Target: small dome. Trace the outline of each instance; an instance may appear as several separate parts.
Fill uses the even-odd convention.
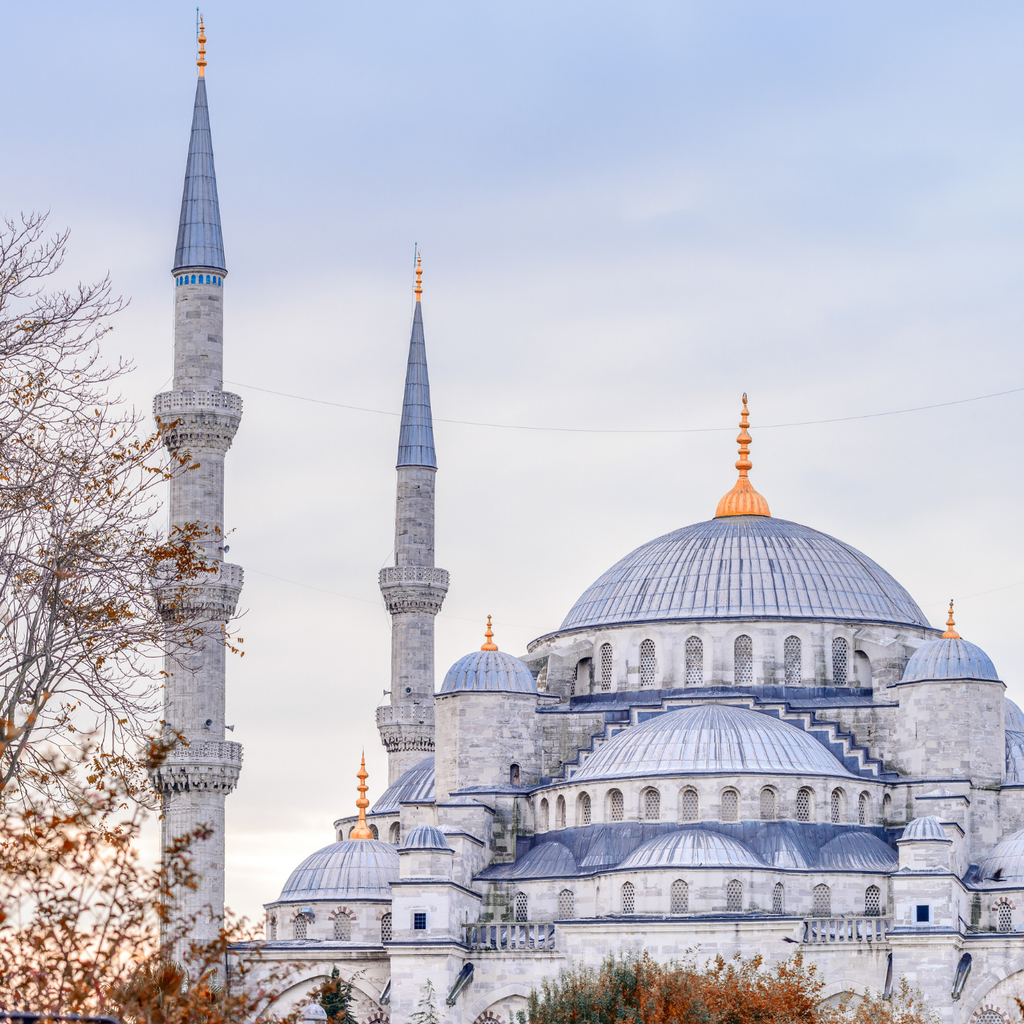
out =
[[[903,673],[901,682],[965,679],[998,681],[998,676],[992,662],[981,648],[961,638],[942,638],[924,643],[910,658]]]
[[[1007,728],[1005,736],[1005,780],[1009,782],[1024,782],[1024,732],[1011,731]]]
[[[391,900],[390,884],[399,878],[399,856],[393,845],[369,839],[337,842],[321,849],[308,857],[292,872],[279,897],[279,901],[358,899]]]
[[[901,841],[949,841],[938,817],[931,815],[913,819],[904,830]]]
[[[1005,728],[1012,731],[1024,733],[1024,712],[1012,701],[1005,697]]]
[[[892,871],[898,864],[898,857],[887,844],[869,832],[849,831],[841,834],[823,846],[819,852],[819,864],[821,868],[837,870]]]
[[[452,666],[446,675],[440,691],[441,694],[470,691],[511,692],[537,694],[536,684],[528,667],[518,658],[498,650],[479,650],[463,657]]]
[[[738,706],[709,704],[690,707],[663,713],[640,725],[623,730],[596,750],[572,777],[572,781],[697,773],[734,774],[740,772],[754,772],[762,774],[805,774],[849,777],[850,773],[818,740],[795,726],[765,714]]]
[[[757,835],[750,845],[761,859],[774,867],[794,869],[809,869],[816,860],[814,847],[808,848],[800,839],[787,828],[778,826],[765,829]]]
[[[401,844],[401,850],[435,850],[445,852],[453,852],[440,828],[429,825],[421,825],[412,829],[403,840]]]
[[[400,803],[411,801],[433,803],[435,796],[435,773],[434,756],[430,755],[409,769],[380,795],[370,811],[370,815],[398,813]]]
[[[983,881],[996,881],[1001,883],[1024,882],[1024,828],[1001,840],[983,860],[979,867],[979,878]]]
[[[571,877],[577,874],[577,864],[571,851],[562,843],[552,841],[542,843],[536,846],[516,862],[509,877],[517,878]]]
[[[665,867],[765,867],[764,862],[751,851],[744,843],[713,831],[699,828],[690,828],[658,837],[645,843],[632,853],[619,867],[626,869],[643,869]]]

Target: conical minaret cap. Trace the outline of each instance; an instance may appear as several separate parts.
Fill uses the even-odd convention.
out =
[[[767,500],[755,490],[748,479],[748,474],[752,466],[749,456],[749,447],[752,441],[749,431],[749,413],[747,405],[747,394],[742,395],[742,408],[740,424],[740,433],[737,438],[739,446],[739,459],[735,465],[739,475],[736,484],[718,503],[715,518],[721,517],[745,515],[771,516]]]
[[[421,280],[421,257],[417,256],[416,298],[407,367],[396,468],[415,467],[437,468],[433,431],[421,302],[422,287]]]

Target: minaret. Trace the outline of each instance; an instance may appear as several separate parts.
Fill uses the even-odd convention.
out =
[[[377,709],[378,728],[389,757],[389,785],[434,750],[434,621],[448,589],[449,572],[434,567],[434,519],[436,460],[434,446],[421,305],[421,258],[417,256],[414,310],[398,448],[395,547],[395,565],[380,571],[379,583],[388,610],[392,617],[392,662],[390,704]]]
[[[188,743],[177,745],[154,776],[163,798],[162,840],[165,849],[175,840],[207,825],[213,834],[192,848],[192,865],[200,876],[198,889],[181,891],[175,909],[178,921],[196,918],[188,937],[201,943],[216,937],[224,903],[224,838],[225,798],[236,786],[241,768],[242,745],[225,740],[225,666],[224,625],[234,614],[243,580],[242,568],[224,562],[224,457],[241,420],[242,398],[223,391],[222,346],[225,262],[205,82],[205,32],[201,22],[199,38],[198,78],[174,263],[174,389],[154,398],[154,415],[165,431],[165,444],[174,456],[188,455],[170,483],[169,529],[198,523],[203,530],[197,545],[210,570],[173,603],[204,632],[188,653],[167,657],[163,716],[168,729],[184,736]]]

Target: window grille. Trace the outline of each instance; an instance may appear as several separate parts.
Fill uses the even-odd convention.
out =
[[[385,913],[381,919],[381,942],[387,942],[392,940],[392,917],[391,913]]]
[[[558,898],[558,915],[560,919],[571,919],[575,917],[574,896],[573,890],[568,889],[564,889],[560,891]]]
[[[812,793],[810,789],[803,788],[797,793],[796,808],[797,821],[807,822],[811,821],[812,815]]]
[[[1005,1024],[1004,1017],[998,1011],[992,1010],[985,1010],[978,1015],[975,1019],[975,1024]]]
[[[564,829],[566,826],[566,803],[564,797],[560,795],[557,799],[556,804],[556,820],[555,825],[556,829]]]
[[[801,642],[800,638],[791,635],[784,640],[784,662],[785,684],[789,686],[796,686],[800,684],[801,678],[802,661]]]
[[[865,916],[879,916],[881,912],[880,887],[872,885],[867,888],[865,892]]]
[[[657,789],[649,788],[643,792],[643,816],[645,821],[660,821],[661,817],[660,797],[660,793]]]
[[[726,911],[737,912],[742,910],[742,884],[738,879],[733,879],[726,885]]]
[[[744,634],[737,637],[734,643],[734,681],[736,685],[753,685],[753,657],[752,640],[749,635]]]
[[[832,791],[830,801],[830,819],[832,824],[840,824],[842,819],[843,801],[844,794],[842,790],[837,788]]]
[[[578,804],[579,808],[578,821],[580,825],[591,825],[591,799],[589,795],[585,793],[580,796]]]
[[[624,804],[623,795],[620,790],[614,789],[609,794],[609,802],[610,810],[609,817],[612,822],[622,822],[624,814]]]
[[[612,646],[606,642],[600,649],[600,671],[601,689],[604,693],[610,691],[612,686],[613,654]]]
[[[569,694],[571,698],[576,695],[577,681],[578,677],[579,665],[578,663],[573,669],[571,677]]]
[[[768,821],[775,820],[776,816],[776,794],[770,787],[764,787],[760,793],[760,819]]]
[[[379,838],[378,827],[372,823],[369,827],[371,832],[372,837],[375,841]]]
[[[648,639],[642,642],[640,646],[640,686],[644,688],[653,687],[655,682],[656,668],[655,645],[652,640]]]
[[[860,796],[858,802],[858,824],[863,825],[867,825],[869,816],[870,798],[868,792],[863,792]]]
[[[514,903],[515,922],[524,922],[528,921],[528,900],[527,895],[521,891],[516,893]]]
[[[682,821],[695,821],[699,820],[699,798],[696,790],[692,788],[686,788],[681,795],[681,815]]]
[[[780,915],[785,914],[785,894],[784,885],[780,882],[775,885],[773,891],[773,901],[772,905],[773,913]]]
[[[397,845],[400,841],[400,823],[396,822],[391,825],[390,832],[390,842]]]
[[[689,636],[685,643],[685,685],[690,686],[703,686],[703,644],[701,638],[696,636]]]
[[[890,793],[883,796],[882,809],[882,816],[884,822],[892,819],[892,801]]]
[[[832,650],[833,685],[839,686],[846,685],[848,681],[848,641],[842,637],[833,638]]]
[[[721,820],[730,822],[739,820],[739,795],[736,790],[731,789],[727,789],[722,792],[721,799]]]
[[[677,879],[672,883],[670,893],[670,913],[675,914],[680,914],[687,913],[689,909],[688,902],[689,895],[687,882],[681,879]]]
[[[541,800],[539,813],[540,819],[540,831],[546,831],[549,829],[549,823],[550,817],[548,800],[546,798]]]
[[[307,920],[306,916],[300,914],[294,921],[294,938],[297,940],[305,940],[307,937]]]
[[[828,885],[820,884],[814,887],[812,897],[812,916],[819,917],[830,917],[832,912],[831,909],[831,891]]]
[[[271,940],[276,940],[277,936],[277,922],[276,917],[271,916],[268,920],[267,929],[268,938]]]
[[[622,904],[622,914],[631,914],[635,913],[635,889],[632,883],[627,881],[623,885],[621,890]]]
[[[1004,902],[998,906],[997,926],[998,932],[1009,932],[1013,930],[1012,923],[1012,911],[1010,905]]]
[[[347,941],[351,940],[351,920],[345,913],[340,913],[334,917],[333,925],[334,939],[340,941]]]

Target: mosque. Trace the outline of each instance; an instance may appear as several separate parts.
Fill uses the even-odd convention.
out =
[[[610,952],[643,948],[658,958],[762,953],[770,963],[802,950],[827,979],[826,998],[892,989],[902,975],[921,989],[946,1024],[1010,1024],[1024,990],[1024,718],[983,650],[957,634],[951,605],[945,631],[933,628],[907,590],[871,558],[836,538],[774,515],[751,481],[749,412],[743,396],[736,481],[714,508],[713,493],[729,481],[707,481],[710,518],[656,538],[618,559],[521,658],[499,649],[488,619],[483,645],[451,666],[435,693],[434,622],[451,582],[434,554],[434,491],[436,475],[419,264],[397,460],[395,564],[380,571],[379,585],[392,620],[392,686],[376,722],[389,762],[389,785],[370,807],[364,767],[359,770],[358,815],[334,821],[335,841],[304,859],[266,903],[266,940],[233,947],[258,975],[273,965],[295,965],[294,985],[277,1001],[279,1010],[295,1006],[335,967],[355,982],[357,1020],[406,1024],[430,981],[450,1024],[510,1024],[531,990],[570,964],[598,962]],[[169,444],[189,445],[210,472],[172,487],[172,521],[223,516],[223,459],[241,416],[241,400],[223,391],[220,363],[225,268],[202,55],[175,263],[175,390],[156,401],[179,417]],[[224,664],[209,651],[169,686],[168,721],[196,739],[157,774],[171,828],[221,818],[196,899],[223,906],[223,804],[239,777],[242,750],[223,733]],[[242,583],[241,568],[225,564],[204,592],[216,615],[229,618]]]

